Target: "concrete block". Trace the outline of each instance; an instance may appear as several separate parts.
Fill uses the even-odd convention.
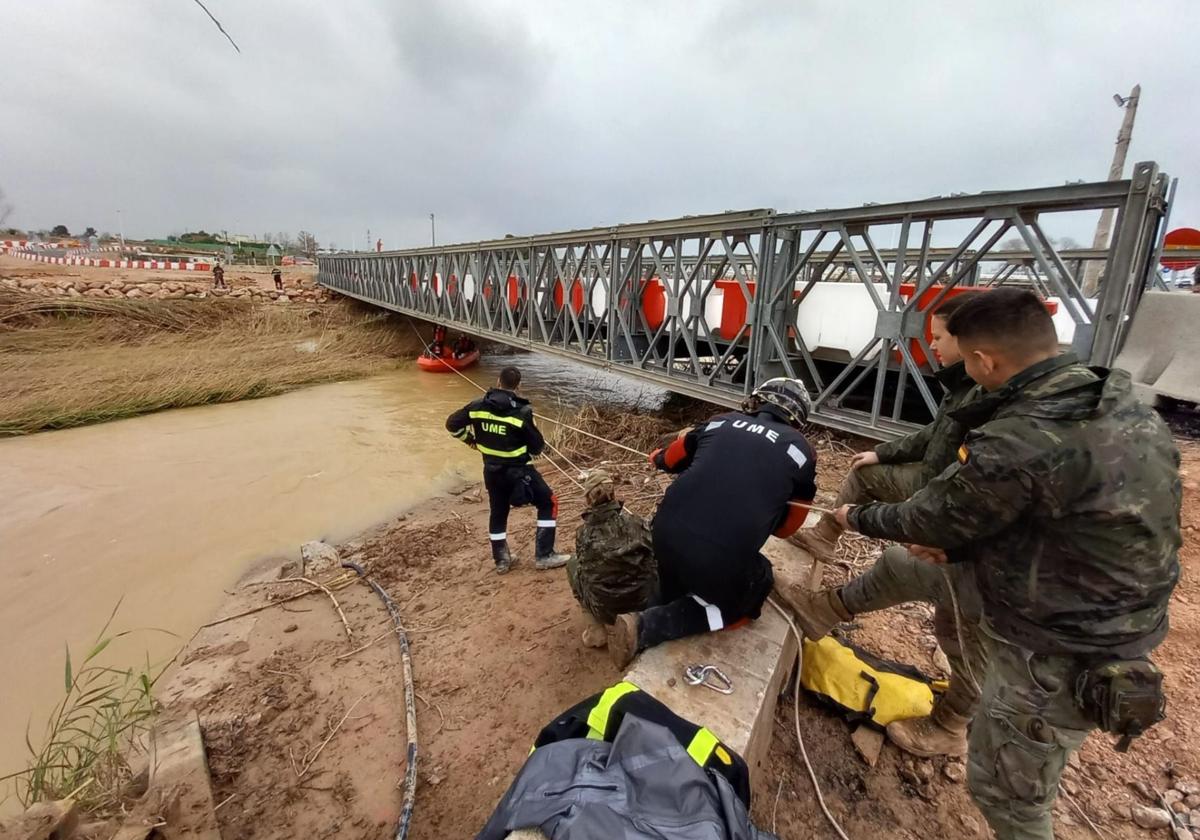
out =
[[[1126,370],[1132,377],[1135,391],[1140,399],[1152,404],[1157,396],[1200,403],[1200,295],[1175,292],[1147,292],[1143,296],[1123,348],[1114,366]]]

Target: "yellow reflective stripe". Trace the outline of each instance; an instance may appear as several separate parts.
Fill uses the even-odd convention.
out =
[[[599,733],[598,739],[602,739],[607,732],[609,720],[613,705],[623,696],[632,692],[639,690],[637,686],[627,681],[623,681],[607,689],[589,713],[587,722],[591,730]]]
[[[718,744],[718,739],[710,730],[702,727],[693,738],[686,749],[688,753],[698,765],[704,766]]]
[[[585,737],[591,740],[603,740],[604,738],[603,732],[598,731],[595,729],[589,728],[589,729]]]
[[[516,417],[497,415],[487,411],[479,410],[469,411],[469,418],[476,420],[489,420],[497,422],[506,423],[518,427],[522,427],[524,423],[523,419]]]
[[[519,457],[527,453],[527,446],[522,446],[513,450],[498,450],[487,447],[477,442],[475,447],[480,453],[496,457],[509,458]]]
[[[452,433],[453,436],[460,439],[465,438],[471,431],[469,427],[464,427],[464,428]]]

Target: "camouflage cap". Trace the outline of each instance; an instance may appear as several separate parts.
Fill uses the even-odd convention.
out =
[[[589,493],[607,483],[613,483],[613,478],[605,469],[594,469],[587,472],[583,482],[583,488],[585,493]]]

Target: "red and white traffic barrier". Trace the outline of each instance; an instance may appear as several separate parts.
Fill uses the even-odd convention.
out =
[[[212,267],[210,263],[148,260],[131,260],[100,258],[68,257],[49,256],[26,251],[15,251],[10,255],[26,260],[51,264],[111,268],[169,270],[194,271],[209,271]]]

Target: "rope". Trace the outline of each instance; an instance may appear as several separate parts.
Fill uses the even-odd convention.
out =
[[[800,752],[815,792],[819,806],[830,825],[841,840],[850,840],[827,806],[814,770],[808,755],[800,729],[799,700],[799,682],[803,661],[803,638],[792,618],[774,599],[768,597],[768,602],[778,611],[788,624],[797,643],[796,678],[797,684],[793,694],[794,718],[795,731]]]
[[[535,419],[552,423],[560,427],[636,455],[642,459],[646,458],[646,453],[618,442],[587,431],[550,417],[534,413]],[[486,393],[487,389],[480,385],[447,362],[441,356],[431,357],[441,362],[451,371],[480,391]],[[788,505],[803,507],[821,514],[833,515],[835,511],[808,503],[789,500]],[[574,464],[559,450],[547,441],[546,446],[550,449],[579,475],[584,471]],[[578,487],[582,489],[583,485],[546,456],[543,456]],[[425,342],[410,317],[408,321],[419,341]]]
[[[973,670],[965,642],[962,629],[962,618],[954,586],[947,571],[943,566],[939,568],[948,588],[952,605],[956,633],[965,669],[970,680],[976,692],[982,695],[982,690]]]
[[[341,567],[351,569],[374,590],[383,602],[393,622],[400,647],[403,670],[407,736],[408,740],[406,758],[405,791],[400,814],[393,840],[406,840],[415,803],[418,750],[412,663],[408,639],[395,603],[385,590],[373,579],[369,577],[361,566],[349,561],[343,561]]]
[[[644,457],[643,453],[613,441],[609,441],[587,432],[572,427],[551,418],[534,413],[534,417],[539,420],[544,420],[600,440]],[[449,369],[481,392],[486,393],[487,389],[480,385],[447,362],[440,356],[433,357],[431,353],[431,358],[435,358]],[[545,445],[578,474],[582,474],[582,470],[571,462],[569,458],[546,440]],[[543,455],[552,465],[566,476],[577,488],[582,489],[583,485],[547,456]],[[410,317],[408,321],[419,341],[425,342]]]

